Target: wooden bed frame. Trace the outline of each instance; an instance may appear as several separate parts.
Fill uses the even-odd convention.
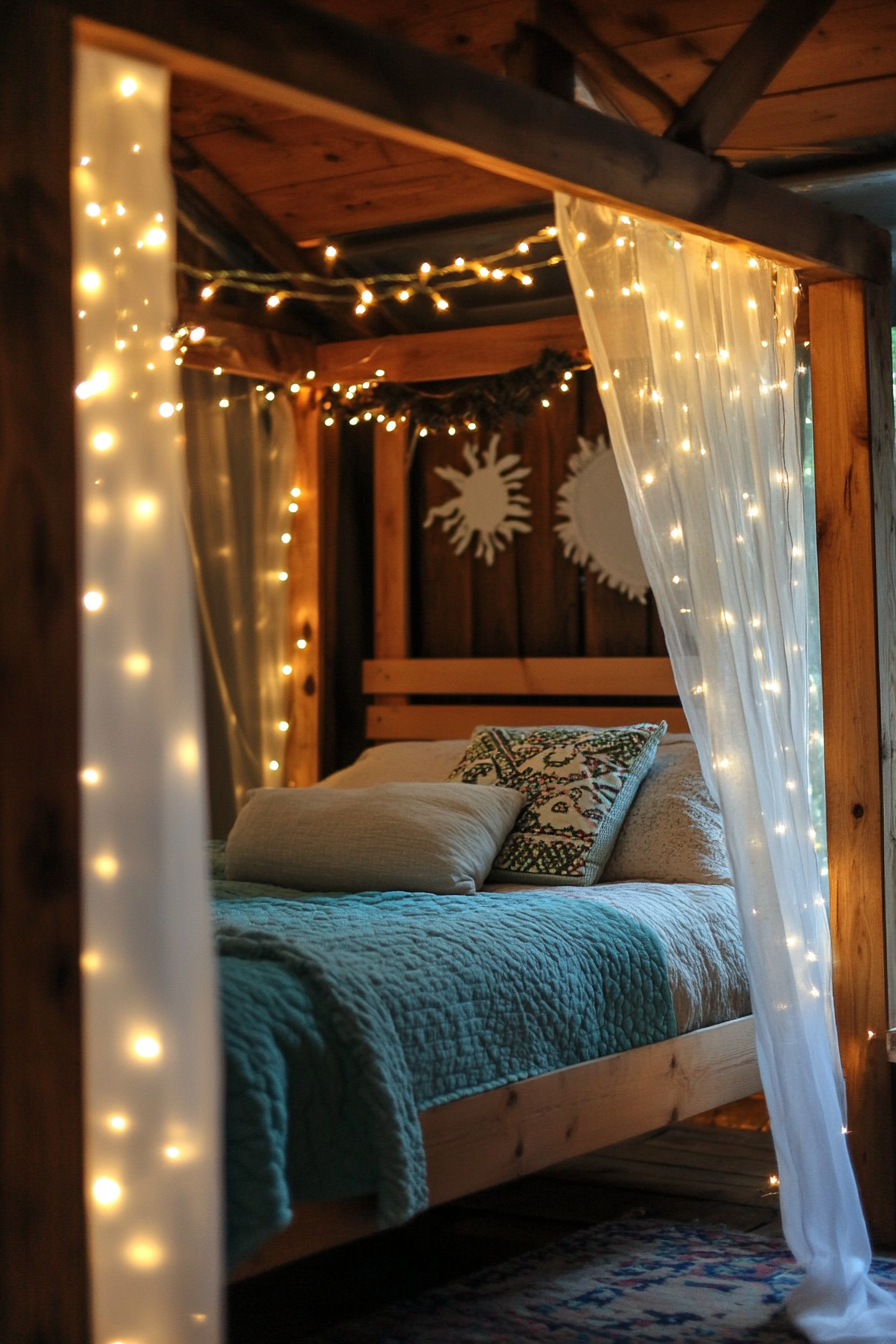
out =
[[[5,1338],[53,1337],[88,1344],[89,1275],[83,1199],[82,1058],[77,966],[80,941],[78,770],[78,551],[69,204],[72,38],[161,64],[177,73],[430,150],[545,189],[567,191],[770,255],[797,268],[810,293],[831,899],[837,1017],[850,1112],[851,1150],[870,1231],[879,1245],[896,1242],[896,1188],[887,1030],[896,1024],[896,1003],[887,1003],[886,956],[896,957],[894,796],[896,688],[896,506],[888,304],[890,248],[887,234],[666,139],[312,9],[268,0],[79,0],[10,0],[2,9],[0,59],[6,133],[0,146],[0,181],[20,208],[6,210],[0,247],[5,275],[27,279],[27,301],[8,305],[0,331],[5,413],[0,418],[0,585],[6,607],[0,642],[7,712],[0,742],[0,1189],[0,1334]],[[601,1125],[601,1112],[629,1106],[633,1132],[750,1091],[757,1083],[749,1026],[732,1024],[437,1109],[424,1120],[435,1200],[623,1136]],[[300,471],[319,472],[321,433],[311,395],[296,399]],[[408,695],[426,668],[368,668],[374,694]],[[312,487],[305,540],[311,575],[317,563],[320,509]],[[383,508],[383,543],[401,545],[401,508],[391,521]],[[390,712],[376,729],[394,737],[400,714]],[[377,643],[378,664],[407,656]],[[523,665],[512,676],[539,678],[542,669]],[[379,479],[397,470],[390,454]]]

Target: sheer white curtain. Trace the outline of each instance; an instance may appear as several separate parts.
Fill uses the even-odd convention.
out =
[[[807,1277],[788,1302],[792,1318],[814,1342],[896,1340],[896,1302],[868,1281],[869,1245],[844,1136],[843,1091],[831,994],[831,946],[809,802],[807,576],[794,333],[794,274],[767,260],[573,198],[557,197],[557,223],[642,553],[663,624],[678,686],[707,777],[715,787],[725,822],[750,974],[761,1070],[778,1155],[785,1234]]]
[[[94,1338],[98,1343],[213,1344],[220,1338],[221,1246],[218,1059],[220,1048],[205,855],[206,807],[193,585],[184,521],[186,490],[180,419],[180,384],[169,334],[175,313],[173,274],[175,203],[169,163],[168,75],[158,68],[83,47],[77,51],[73,156],[74,293],[82,534],[82,824],[86,1049],[85,1130]]]
[[[297,505],[291,495],[296,430],[286,392],[257,388],[254,380],[191,370],[183,374],[187,472],[190,490],[189,514],[197,593],[211,675],[206,689],[218,702],[209,718],[212,733],[218,727],[226,740],[226,763],[220,760],[212,786],[213,834],[225,839],[248,789],[284,783],[290,678],[281,669],[289,664],[287,554]]]

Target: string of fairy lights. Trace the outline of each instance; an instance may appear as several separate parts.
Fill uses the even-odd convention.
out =
[[[180,262],[177,269],[194,280],[201,282],[200,298],[208,302],[224,288],[266,296],[266,307],[274,309],[291,300],[352,308],[355,316],[363,316],[371,307],[389,300],[404,305],[416,297],[426,298],[438,312],[447,312],[452,305],[445,292],[513,280],[525,289],[534,285],[538,271],[566,263],[556,244],[557,230],[553,224],[518,240],[514,245],[490,255],[468,259],[460,254],[448,265],[435,265],[424,259],[414,271],[385,273],[362,277],[303,271],[264,272],[241,269],[208,270]],[[328,244],[323,250],[324,264],[333,265],[340,254],[336,244]]]

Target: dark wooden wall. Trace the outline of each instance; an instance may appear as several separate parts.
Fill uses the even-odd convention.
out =
[[[418,441],[411,477],[412,648],[414,656],[439,657],[486,656],[636,656],[665,654],[665,643],[652,600],[643,605],[598,581],[595,575],[566,559],[554,526],[560,519],[556,512],[557,492],[567,475],[569,458],[578,448],[578,434],[593,440],[606,431],[606,421],[590,369],[577,375],[574,393],[552,395],[550,408],[537,407],[534,415],[520,426],[508,421],[501,426],[500,453],[516,452],[531,471],[522,484],[532,510],[530,533],[517,534],[511,546],[496,555],[493,566],[473,558],[474,545],[457,557],[439,519],[424,531],[423,523],[431,506],[451,498],[454,488],[435,474],[435,466],[451,465],[466,472],[461,450],[470,435],[434,434]],[[480,443],[487,444],[488,432],[480,432]]]

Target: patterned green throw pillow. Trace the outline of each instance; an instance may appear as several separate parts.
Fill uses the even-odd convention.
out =
[[[592,885],[598,880],[639,785],[651,765],[666,726],[643,723],[619,728],[549,727],[523,728],[477,727],[462,758],[449,777],[449,781],[501,786],[519,790],[526,800],[488,878],[493,882],[538,882],[547,885]]]

